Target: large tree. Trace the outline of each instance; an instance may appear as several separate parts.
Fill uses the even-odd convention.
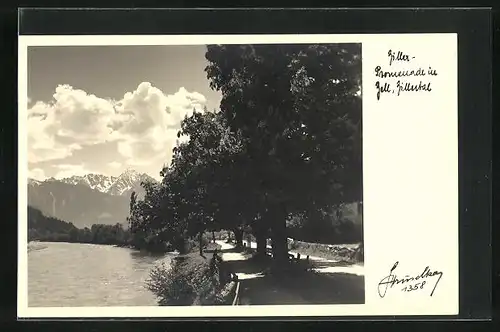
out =
[[[177,196],[175,208],[178,212],[177,217],[185,220],[190,237],[197,233],[200,237],[205,230],[223,229],[222,228],[232,229],[241,245],[241,225],[244,219],[241,213],[241,198],[234,194],[238,184],[237,164],[238,156],[241,152],[238,136],[230,131],[220,113],[205,111],[203,112],[194,112],[192,116],[186,118],[182,121],[181,128],[178,134],[179,138],[188,137],[186,141],[175,148],[172,163],[162,171],[164,177],[163,184],[171,188],[172,195]]]
[[[361,47],[357,44],[343,44],[299,45],[211,45],[207,47],[206,58],[209,63],[206,70],[212,88],[222,92],[221,113],[232,132],[239,132],[246,153],[245,167],[252,172],[251,178],[258,179],[254,184],[261,199],[267,221],[272,231],[274,258],[280,262],[287,260],[286,219],[290,213],[320,208],[348,200],[361,200],[361,160],[360,156],[361,132],[361,102],[359,97],[361,66]]]

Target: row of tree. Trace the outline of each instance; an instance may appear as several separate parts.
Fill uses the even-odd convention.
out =
[[[266,254],[266,238],[271,237],[274,259],[278,264],[288,261],[287,232],[287,220],[298,215],[313,228],[319,212],[330,211],[345,202],[360,202],[362,197],[361,146],[361,48],[359,44],[330,44],[314,45],[298,44],[294,45],[208,45],[206,55],[208,63],[206,71],[211,87],[222,94],[220,110],[197,112],[183,120],[177,137],[189,138],[174,148],[172,162],[161,171],[163,180],[160,184],[144,183],[145,198],[139,201],[134,193],[131,198],[129,224],[132,233],[155,238],[180,250],[186,238],[200,237],[206,230],[233,229],[237,243],[241,244],[244,230],[248,230],[256,237],[258,254]]]
[[[28,241],[35,241],[65,242],[78,243],[108,244],[117,245],[127,245],[131,244],[131,233],[122,226],[119,222],[114,225],[94,224],[90,228],[86,227],[82,229],[78,228],[71,223],[55,218],[46,216],[40,211],[32,207],[28,207]]]

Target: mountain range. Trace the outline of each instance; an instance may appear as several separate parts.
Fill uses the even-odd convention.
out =
[[[50,178],[44,181],[29,179],[28,184],[28,205],[40,210],[44,215],[57,218],[72,223],[78,228],[89,227],[95,223],[108,224],[125,223],[129,213],[130,194],[134,191],[140,196],[144,193],[141,182],[157,181],[145,173],[139,173],[129,168],[118,177],[96,174],[89,174],[81,176],[73,176],[61,179]]]

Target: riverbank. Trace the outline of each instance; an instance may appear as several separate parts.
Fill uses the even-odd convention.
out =
[[[168,306],[172,305],[181,306],[204,305],[228,305],[232,300],[232,295],[235,283],[230,276],[221,265],[221,259],[220,255],[215,253],[220,252],[221,246],[216,243],[209,243],[201,253],[195,250],[185,254],[181,254],[174,257],[168,266],[163,264],[155,266],[151,271],[149,279],[146,282],[146,287],[157,297],[159,306]]]
[[[143,252],[149,254],[155,255],[170,254],[177,254],[177,252],[171,248],[167,248],[159,250],[156,250],[144,248],[138,248],[128,243],[116,243],[112,242],[108,243],[96,242],[72,241],[63,240],[59,241],[52,240],[46,239],[48,240],[32,240],[28,241],[28,251],[32,251],[31,247],[36,246],[36,244],[49,243],[57,243],[80,244],[91,245],[110,246],[120,248],[128,249]]]

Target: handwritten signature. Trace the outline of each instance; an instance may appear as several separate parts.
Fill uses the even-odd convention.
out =
[[[400,263],[397,261],[390,270],[389,275],[385,277],[379,282],[378,287],[378,293],[381,298],[384,298],[389,288],[393,288],[395,286],[402,285],[401,291],[408,292],[424,289],[424,287],[427,283],[428,279],[434,277],[438,277],[431,292],[429,296],[433,296],[435,290],[441,279],[444,273],[440,271],[432,271],[429,266],[425,267],[424,271],[418,275],[414,276],[405,275],[403,278],[399,278],[394,272]]]

